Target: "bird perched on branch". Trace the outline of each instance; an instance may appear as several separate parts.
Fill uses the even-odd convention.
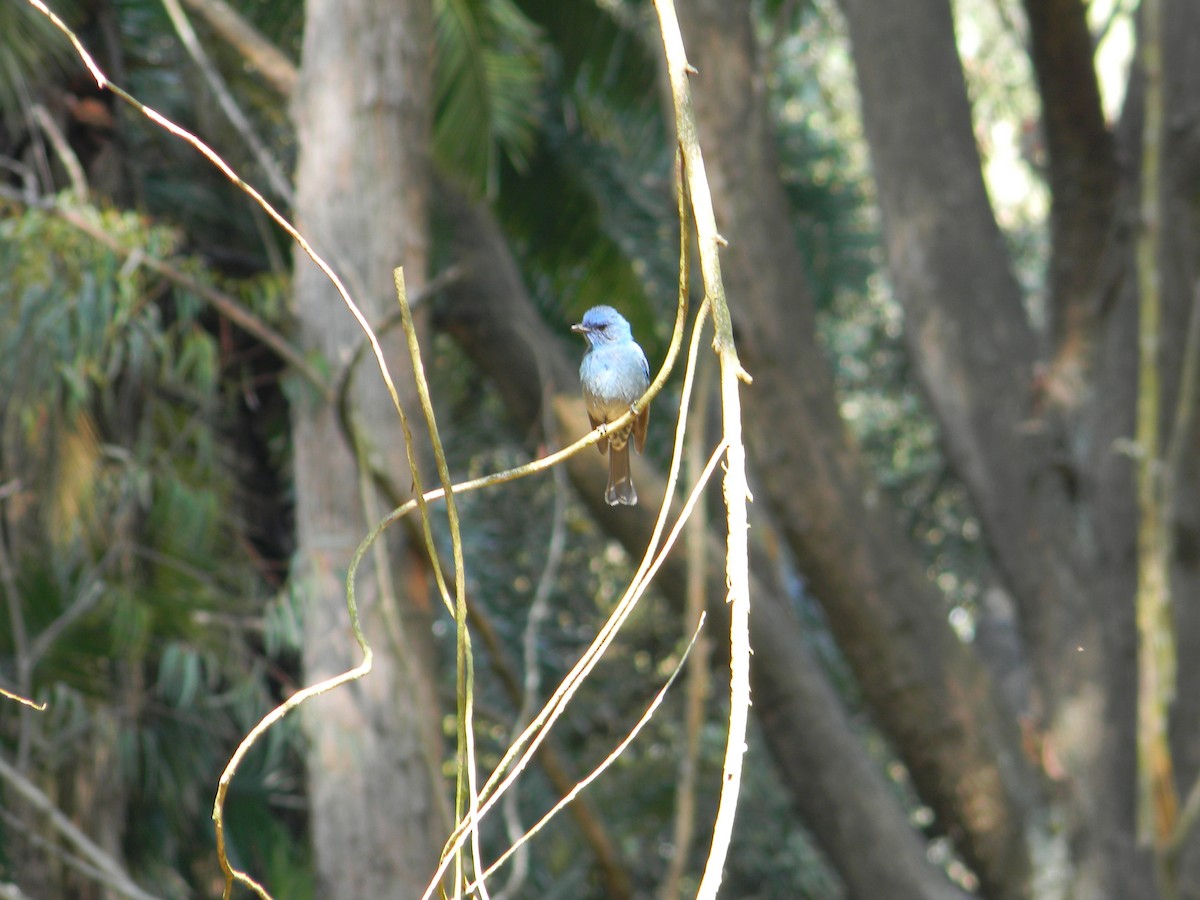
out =
[[[627,412],[645,392],[649,384],[649,366],[642,348],[634,341],[628,321],[612,307],[603,305],[588,309],[580,323],[572,326],[572,330],[583,335],[589,344],[580,368],[583,397],[591,426],[596,428],[616,420]],[[609,477],[605,498],[609,505],[635,505],[638,498],[630,477],[629,460],[630,436],[639,454],[643,451],[648,423],[648,406],[638,409],[632,421],[621,429],[608,432],[596,443],[600,453],[609,455]]]

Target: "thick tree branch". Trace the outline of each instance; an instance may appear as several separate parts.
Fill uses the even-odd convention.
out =
[[[1062,472],[1064,449],[1055,445],[1052,433],[1033,420],[1034,372],[1038,348],[985,190],[948,0],[922,0],[914,5],[877,4],[863,0],[843,0],[853,47],[863,115],[884,222],[893,286],[906,314],[905,337],[921,381],[942,428],[943,440],[955,471],[965,483],[984,525],[984,534],[1021,614],[1020,621],[1047,719],[1058,715],[1060,701],[1105,665],[1078,551],[1079,521],[1073,514],[1075,484]],[[1086,659],[1076,648],[1089,647]]]
[[[1097,273],[1096,254],[1108,241],[1113,223],[1117,184],[1115,144],[1105,121],[1093,58],[1093,45],[1087,22],[1087,5],[1076,0],[1025,0],[1024,6],[1029,23],[1030,53],[1042,102],[1042,120],[1049,160],[1052,253],[1047,290],[1051,311],[1052,336],[1058,366],[1084,366],[1080,356],[1090,353],[1098,304],[1095,294]]]
[[[1036,342],[1023,313],[1021,297],[985,190],[948,3],[943,0],[921,0],[917,7],[844,0],[858,77],[863,114],[884,221],[894,291],[905,308],[908,342],[926,389],[945,428],[947,442],[958,471],[976,495],[984,513],[1001,505],[1000,498],[1019,483],[1019,473],[1005,461],[1026,417]]]
[[[297,67],[290,60],[236,11],[223,0],[183,0],[186,4],[200,14],[217,33],[240,52],[245,59],[259,70],[275,90],[285,97],[291,97],[295,89],[298,77]]]

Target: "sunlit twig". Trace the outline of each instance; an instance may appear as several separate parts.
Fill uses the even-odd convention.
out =
[[[719,887],[732,831],[740,785],[750,702],[749,662],[750,658],[749,625],[748,504],[750,497],[746,476],[745,449],[742,439],[739,383],[750,379],[740,365],[734,342],[732,322],[721,279],[719,248],[726,242],[717,230],[712,201],[697,133],[688,80],[694,69],[688,62],[672,0],[655,0],[672,92],[678,139],[691,196],[691,212],[697,228],[699,257],[706,299],[711,302],[715,328],[714,348],[720,361],[723,432],[728,455],[723,488],[727,512],[726,576],[729,586],[730,618],[730,713],[721,791],[710,850],[697,897],[714,898]]]

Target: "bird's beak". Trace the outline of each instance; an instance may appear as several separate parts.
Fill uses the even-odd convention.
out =
[[[574,332],[582,334],[587,334],[590,329],[582,323],[577,324],[573,324],[570,329]]]

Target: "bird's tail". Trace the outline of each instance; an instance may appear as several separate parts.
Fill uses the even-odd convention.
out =
[[[614,445],[610,444],[609,458],[609,478],[605,498],[607,503],[612,506],[621,505],[637,505],[637,495],[630,476],[629,459],[629,444],[627,440],[619,449]]]

